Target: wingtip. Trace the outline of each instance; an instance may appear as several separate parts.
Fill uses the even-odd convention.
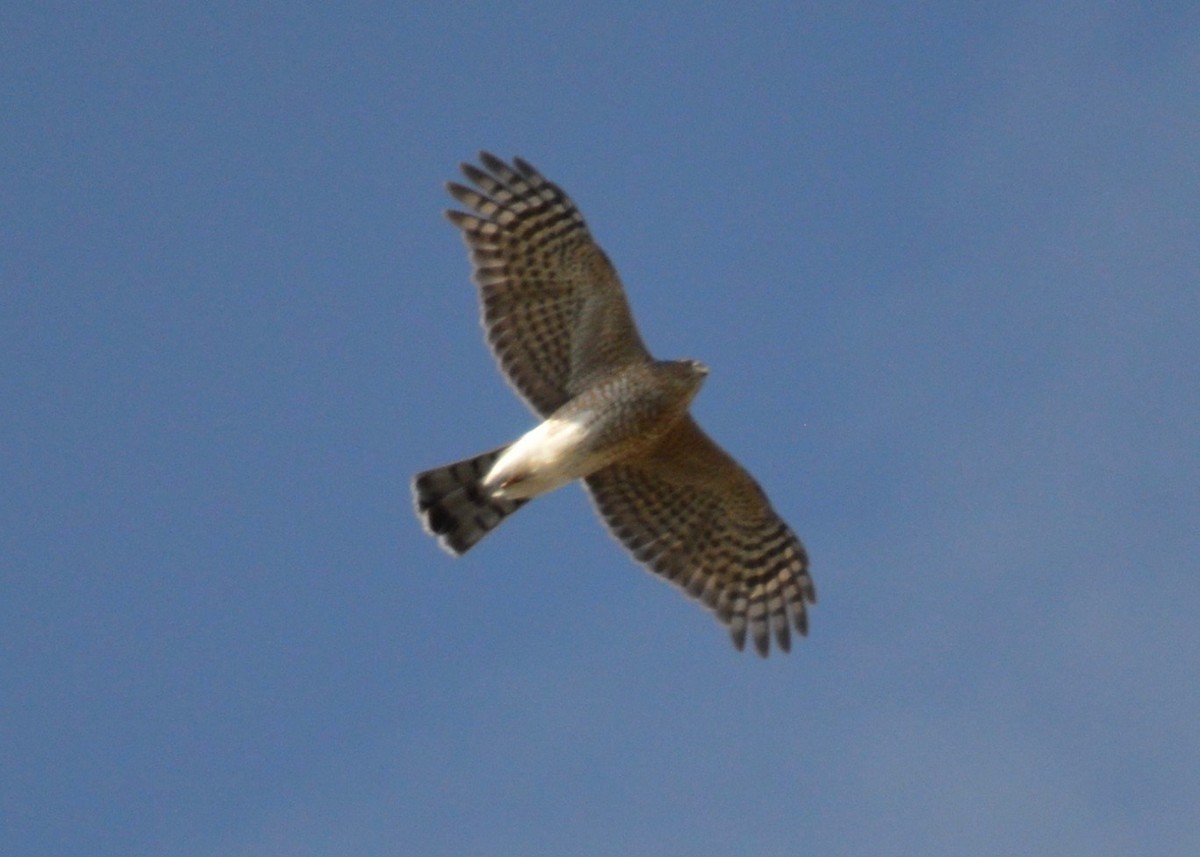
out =
[[[769,640],[762,638],[756,638],[754,642],[756,651],[759,656],[764,659],[768,657],[770,649]]]
[[[735,624],[731,624],[728,629],[732,643],[736,650],[740,652],[744,651],[746,639],[745,625],[739,627]]]
[[[506,171],[510,168],[503,160],[492,153],[483,149],[479,154],[479,159],[482,164],[494,173],[500,171]]]
[[[526,160],[518,156],[514,156],[513,160],[513,164],[521,174],[528,178],[542,178],[541,174]]]

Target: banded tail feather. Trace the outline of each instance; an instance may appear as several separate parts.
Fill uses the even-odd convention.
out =
[[[413,482],[414,499],[417,512],[426,530],[436,536],[440,545],[453,554],[460,555],[466,552],[509,515],[529,501],[522,499],[509,499],[492,496],[481,487],[480,482],[507,447],[501,447],[473,457],[417,474]]]

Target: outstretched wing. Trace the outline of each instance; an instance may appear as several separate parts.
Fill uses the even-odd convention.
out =
[[[760,655],[768,654],[771,633],[781,651],[790,650],[790,626],[802,635],[807,633],[806,604],[815,603],[815,589],[808,573],[808,557],[799,539],[776,514],[756,481],[698,427],[688,415],[659,444],[642,456],[602,469],[585,480],[597,508],[611,531],[637,559],[707,605],[728,628],[735,646],[741,650],[748,630]]]
[[[651,360],[635,327],[619,278],[604,252],[593,240],[578,209],[565,193],[518,157],[511,166],[485,151],[479,156],[484,169],[464,163],[461,170],[476,188],[450,182],[446,189],[470,211],[447,211],[447,217],[464,232],[480,293],[483,324],[489,345],[509,382],[538,414],[547,416],[600,376],[631,362]]]

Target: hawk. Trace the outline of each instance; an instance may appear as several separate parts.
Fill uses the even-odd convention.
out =
[[[760,655],[767,656],[772,636],[780,651],[790,650],[791,630],[807,634],[806,605],[816,602],[805,549],[751,476],[700,429],[687,410],[709,370],[696,360],[658,361],[651,356],[638,333],[618,275],[568,195],[518,157],[510,164],[485,151],[478,166],[463,163],[461,170],[473,187],[451,182],[447,191],[467,210],[446,212],[467,243],[482,306],[482,320],[489,346],[509,383],[543,421],[511,444],[417,475],[412,483],[416,509],[424,526],[451,554],[462,555],[513,512],[532,499],[580,478],[612,534],[642,563],[709,607],[728,629],[735,647],[742,650],[748,633]]]

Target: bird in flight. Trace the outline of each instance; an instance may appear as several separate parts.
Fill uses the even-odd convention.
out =
[[[543,421],[513,443],[414,476],[414,505],[425,528],[450,552],[460,556],[527,501],[580,478],[612,534],[643,564],[710,608],[741,651],[749,634],[758,653],[766,657],[772,637],[780,650],[789,651],[792,631],[807,634],[807,606],[816,602],[803,544],[773,509],[756,480],[703,432],[687,411],[709,370],[696,360],[655,361],[641,340],[615,269],[589,231],[577,207],[563,191],[519,157],[508,163],[484,151],[479,166],[463,164],[461,170],[473,187],[452,182],[446,188],[465,210],[448,210],[447,217],[461,231],[470,253],[488,343],[507,381]]]

